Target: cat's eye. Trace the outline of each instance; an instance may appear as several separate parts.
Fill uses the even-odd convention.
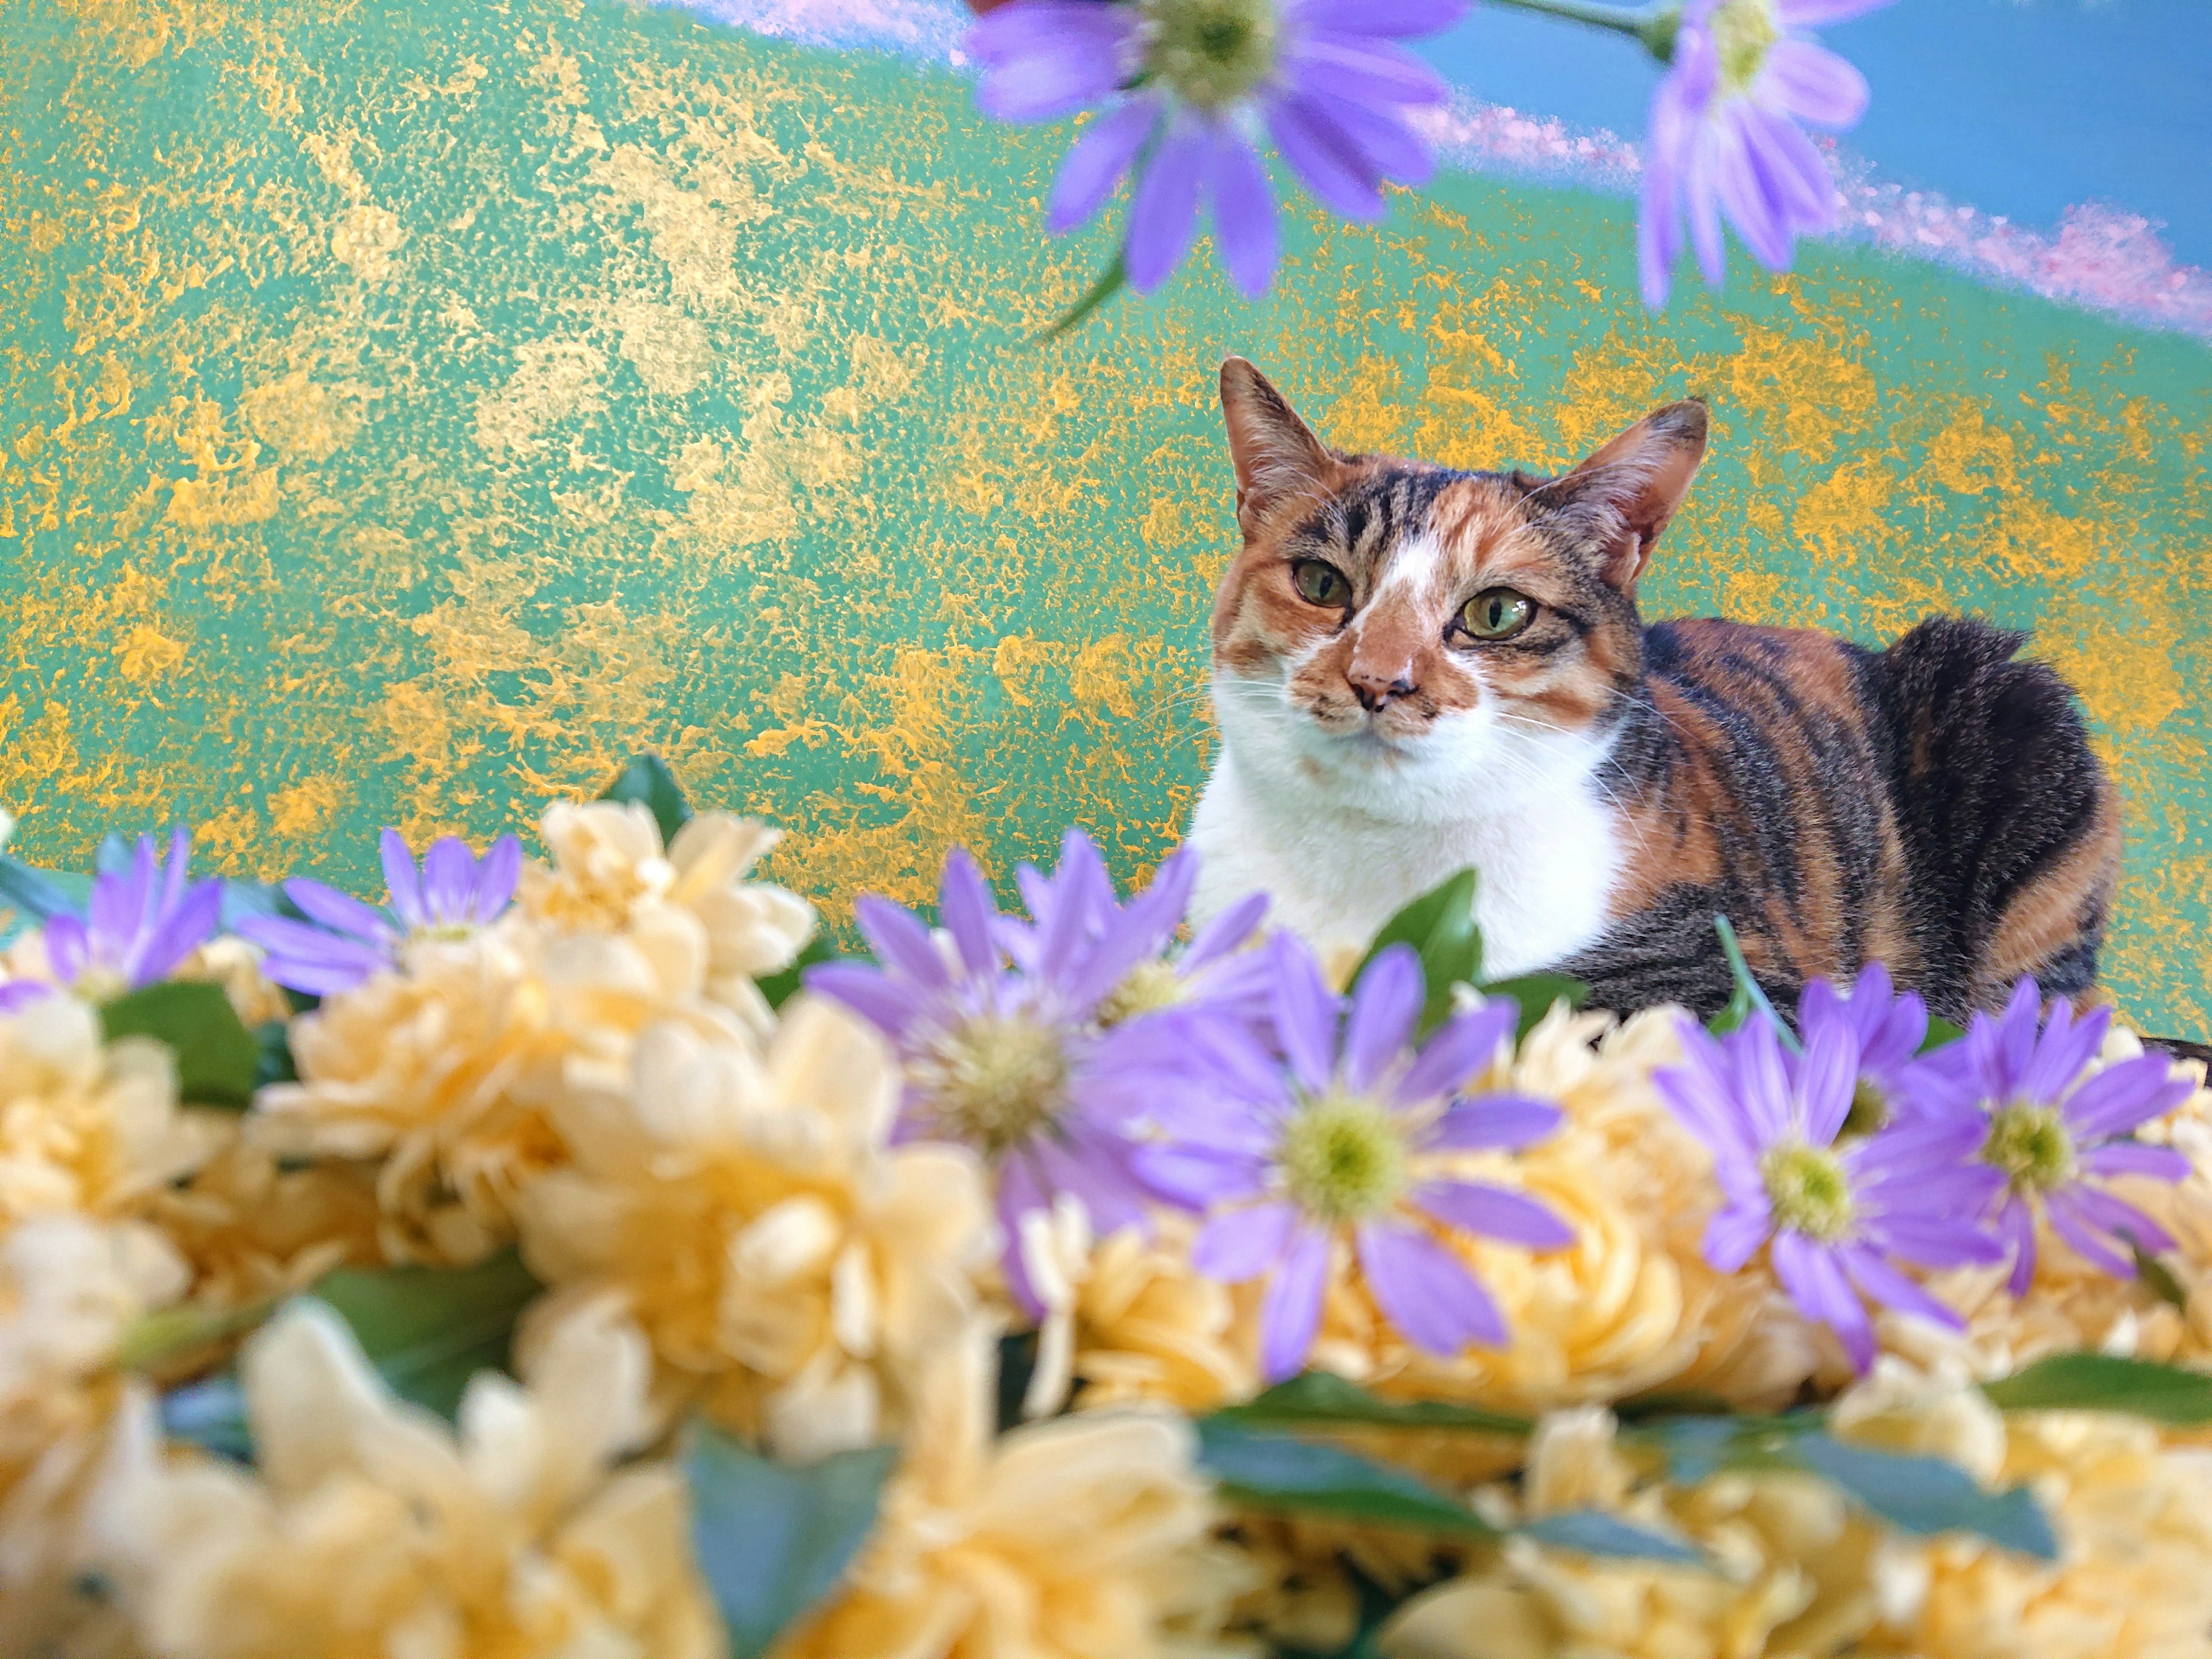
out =
[[[1291,580],[1301,599],[1316,606],[1343,607],[1350,604],[1351,590],[1347,579],[1332,565],[1320,560],[1300,560],[1291,566]]]
[[[1462,606],[1458,617],[1459,626],[1473,638],[1486,641],[1500,641],[1512,638],[1525,630],[1535,618],[1537,604],[1528,596],[1510,588],[1497,587],[1480,592]]]

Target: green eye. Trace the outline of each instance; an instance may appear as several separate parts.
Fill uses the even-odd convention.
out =
[[[1459,622],[1462,628],[1472,637],[1487,641],[1507,640],[1524,631],[1534,619],[1537,605],[1528,596],[1506,587],[1487,589],[1469,600],[1461,610]]]
[[[1319,560],[1301,560],[1293,564],[1291,573],[1293,585],[1301,598],[1314,605],[1341,608],[1349,603],[1350,586],[1344,575],[1331,565]]]

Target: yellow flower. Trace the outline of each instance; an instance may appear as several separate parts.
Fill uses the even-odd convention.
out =
[[[246,1345],[240,1368],[258,1460],[253,1472],[207,1460],[164,1461],[147,1402],[135,1413],[129,1460],[101,1513],[113,1569],[149,1645],[169,1659],[300,1659],[302,1655],[504,1658],[706,1659],[719,1650],[720,1632],[691,1569],[683,1479],[665,1462],[622,1462],[645,1431],[647,1355],[638,1333],[601,1315],[570,1322],[545,1345],[523,1387],[495,1372],[479,1373],[462,1402],[458,1431],[394,1401],[335,1315],[304,1301],[291,1306]]]
[[[620,1085],[574,1089],[554,1107],[554,1122],[574,1152],[574,1166],[542,1176],[521,1197],[522,1247],[535,1271],[575,1298],[616,1295],[634,1312],[663,1362],[702,1387],[708,1411],[788,1455],[804,1456],[872,1441],[906,1418],[914,1370],[932,1346],[961,1327],[975,1303],[974,1279],[992,1252],[980,1170],[958,1148],[886,1146],[898,1079],[890,1058],[870,1029],[832,1005],[799,998],[763,1053],[742,1035],[672,1023],[649,1029],[638,1042],[632,1072]]]
[[[517,901],[524,914],[557,929],[649,938],[653,953],[690,989],[737,1013],[757,1030],[766,1030],[771,1017],[754,981],[788,967],[814,931],[812,907],[782,887],[743,878],[780,838],[779,832],[759,822],[720,812],[701,812],[685,823],[665,849],[653,815],[639,803],[556,804],[545,813],[540,833],[554,860],[551,867],[532,861],[521,872]]]
[[[1195,1437],[1185,1419],[1154,1413],[1087,1413],[1026,1425],[994,1440],[991,1432],[996,1395],[989,1328],[977,1324],[942,1352],[931,1369],[902,1463],[886,1487],[874,1533],[833,1601],[776,1648],[777,1659],[1130,1659],[1243,1651],[1218,1634],[1231,1602],[1249,1584],[1245,1565],[1208,1538],[1214,1517],[1207,1486],[1191,1468]]]
[[[112,1650],[116,1615],[75,1589],[97,1555],[88,1533],[91,1504],[110,1446],[110,1427],[122,1388],[112,1368],[119,1342],[135,1319],[175,1299],[185,1285],[186,1270],[158,1232],[132,1222],[100,1225],[80,1217],[56,1216],[22,1222],[0,1236],[0,1654]]]
[[[27,1216],[69,1212],[117,1215],[196,1164],[210,1149],[209,1125],[177,1111],[175,1068],[167,1048],[148,1038],[129,1038],[104,1045],[96,1012],[70,995],[57,994],[36,998],[0,1020],[0,1225]]]

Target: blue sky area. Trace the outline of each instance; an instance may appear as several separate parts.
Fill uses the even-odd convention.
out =
[[[2039,228],[2054,224],[2066,206],[2094,200],[2163,222],[2162,235],[2183,263],[2212,267],[2212,0],[1899,0],[1898,4],[1824,32],[1824,42],[1856,63],[1873,85],[1873,101],[1863,123],[1846,139],[1889,179]],[[1658,67],[1626,38],[1486,3],[1449,33],[1429,44],[1426,55],[1455,82],[1481,100],[1638,137]]]

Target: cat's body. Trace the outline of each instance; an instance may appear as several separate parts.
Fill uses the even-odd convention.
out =
[[[2013,659],[2021,640],[1970,620],[1938,619],[1879,653],[1825,635],[1708,621],[1643,624],[1633,586],[1703,455],[1705,410],[1692,403],[1660,410],[1559,480],[1452,471],[1326,451],[1251,367],[1233,358],[1222,373],[1246,545],[1223,580],[1214,620],[1214,697],[1223,744],[1191,833],[1202,857],[1200,915],[1256,889],[1271,894],[1278,919],[1325,947],[1357,945],[1409,898],[1473,864],[1491,975],[1558,967],[1590,982],[1595,1004],[1623,1009],[1674,1000],[1709,1013],[1729,994],[1713,916],[1729,916],[1760,979],[1785,999],[1810,976],[1846,977],[1875,957],[1949,1018],[2000,1000],[2021,973],[2076,997],[2088,989],[2119,852],[2117,812],[2066,687],[2045,666]]]

